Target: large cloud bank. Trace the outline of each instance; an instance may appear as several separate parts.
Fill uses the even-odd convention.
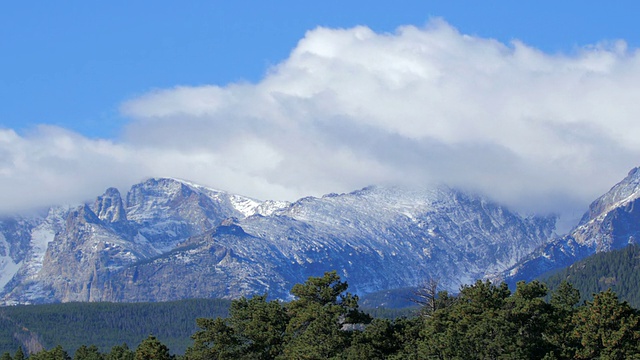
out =
[[[94,140],[46,126],[22,137],[9,129],[0,131],[1,210],[8,211],[56,202],[83,200],[94,196],[108,186],[125,186],[148,176],[173,176],[259,198],[292,199],[301,196],[353,190],[371,184],[396,184],[419,185],[442,183],[478,190],[525,212],[559,212],[575,216],[640,162],[640,54],[620,41],[593,45],[568,54],[547,54],[517,41],[507,44],[461,33],[443,21],[436,20],[421,28],[406,25],[392,34],[378,34],[365,27],[346,29],[319,28],[307,33],[286,60],[271,69],[260,82],[161,89],[123,103],[121,111],[131,119],[120,140]]]

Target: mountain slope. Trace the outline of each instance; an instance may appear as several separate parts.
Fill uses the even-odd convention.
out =
[[[522,217],[484,198],[446,187],[416,190],[397,188],[371,187],[345,194],[330,194],[321,198],[307,197],[293,203],[269,201],[264,202],[174,179],[150,179],[135,186],[123,197],[117,189],[109,189],[92,203],[56,213],[59,217],[36,219],[21,233],[6,241],[5,248],[16,247],[5,268],[18,270],[5,272],[3,279],[10,279],[2,292],[5,303],[20,303],[68,301],[161,301],[195,297],[214,297],[233,298],[244,295],[268,293],[273,297],[286,299],[293,284],[334,269],[353,286],[352,291],[362,294],[387,289],[420,285],[426,278],[437,278],[446,289],[455,290],[461,285],[495,272],[503,271],[523,259],[552,236],[555,223],[554,217]],[[49,224],[40,240],[34,240],[43,224]],[[7,240],[12,232],[2,232]]]
[[[640,246],[632,245],[621,249],[597,253],[577,262],[566,268],[558,271],[552,275],[541,276],[540,280],[546,283],[552,292],[563,281],[567,281],[580,291],[583,300],[591,300],[594,294],[605,291],[610,288],[615,291],[621,300],[626,301],[635,308],[640,308],[640,292],[638,288],[640,281]]]
[[[514,282],[518,280],[530,280],[546,272],[568,266],[577,261],[597,253],[623,248],[631,244],[636,244],[640,236],[640,168],[635,168],[629,172],[626,178],[614,186],[606,193],[592,203],[578,225],[566,236],[556,239],[533,253],[510,269],[502,273],[499,278],[506,279],[510,282]]]

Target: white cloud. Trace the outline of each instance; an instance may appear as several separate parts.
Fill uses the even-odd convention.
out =
[[[0,213],[20,212],[34,208],[43,207],[53,204],[67,204],[77,202],[97,196],[96,192],[110,186],[124,186],[130,179],[127,175],[141,178],[142,174],[138,172],[136,163],[129,158],[131,151],[124,145],[120,145],[104,140],[91,140],[63,129],[47,126],[41,126],[26,136],[20,136],[11,130],[0,130],[0,188],[2,192],[2,201],[0,205]]]
[[[578,216],[591,201],[623,177],[639,160],[640,106],[640,55],[620,41],[581,48],[573,54],[547,54],[520,42],[505,43],[462,34],[442,20],[434,20],[424,28],[402,27],[392,34],[378,34],[365,27],[346,29],[319,28],[308,32],[286,60],[271,69],[260,82],[162,89],[126,102],[121,110],[132,119],[119,143],[92,140],[58,130],[45,129],[32,136],[21,137],[7,130],[0,137],[0,151],[12,153],[0,165],[5,184],[14,184],[20,177],[41,185],[42,191],[32,196],[34,204],[51,187],[63,183],[106,186],[136,181],[145,176],[174,176],[261,198],[281,198],[352,190],[372,183],[423,183],[441,182],[477,189],[524,211],[559,211]],[[73,195],[74,189],[68,190],[48,202]],[[45,146],[49,157],[46,167],[41,166]],[[19,194],[29,187],[16,185]]]

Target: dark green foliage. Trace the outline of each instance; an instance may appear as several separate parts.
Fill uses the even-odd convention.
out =
[[[98,348],[94,345],[89,346],[83,345],[76,350],[74,355],[73,360],[104,360],[104,355],[99,352]]]
[[[185,359],[190,360],[198,360],[213,359],[218,360],[240,358],[239,349],[240,344],[234,329],[227,325],[224,319],[219,318],[213,319],[207,319],[203,318],[197,320],[197,324],[202,329],[193,335],[194,345],[186,349]]]
[[[20,345],[17,349],[13,358],[13,360],[24,360],[25,358],[25,356],[21,346]]]
[[[286,344],[284,348],[282,358],[287,359],[327,359],[335,356],[349,345],[353,332],[345,330],[354,324],[361,324],[370,322],[372,318],[358,310],[358,297],[346,292],[348,286],[346,282],[342,282],[336,272],[326,272],[323,277],[311,277],[303,284],[295,284],[291,292],[297,299],[289,303],[287,308],[290,319],[286,328]]]
[[[546,283],[552,290],[557,288],[561,282],[566,281],[572,284],[582,295],[581,301],[593,299],[593,294],[605,291],[610,288],[618,294],[619,298],[628,302],[633,308],[640,308],[640,266],[640,245],[630,245],[623,249],[600,253],[591,256],[551,275],[539,278]]]
[[[173,358],[170,354],[168,347],[161,342],[154,336],[150,334],[145,340],[140,343],[135,352],[135,360],[172,360]]]
[[[229,318],[227,322],[219,318],[215,319],[197,318],[197,324],[202,329],[193,335],[194,345],[187,349],[185,359],[271,359],[281,352],[288,317],[284,308],[280,302],[276,301],[267,302],[266,295],[254,297],[250,299],[243,298],[232,302]]]
[[[116,345],[112,347],[110,352],[105,356],[105,360],[134,360],[135,356],[135,352],[130,349],[126,343],[121,344],[123,345]]]
[[[435,309],[424,318],[419,335],[418,346],[418,358],[465,359],[546,359],[554,358],[557,346],[549,340],[549,335],[555,325],[555,308],[544,300],[548,290],[544,284],[537,282],[526,283],[518,282],[516,290],[512,295],[506,284],[495,285],[489,282],[478,282],[471,286],[464,286],[455,300],[448,300],[446,306]]]
[[[247,359],[335,359],[362,360],[385,359],[540,359],[544,360],[595,359],[640,359],[640,313],[610,290],[596,294],[592,300],[579,305],[580,292],[568,282],[562,282],[550,295],[545,284],[535,281],[528,283],[520,282],[512,293],[505,283],[497,285],[485,280],[462,288],[456,297],[443,292],[429,291],[419,317],[375,320],[359,310],[357,297],[347,293],[347,284],[341,281],[336,272],[328,272],[322,277],[311,277],[303,284],[294,285],[292,292],[297,299],[289,303],[268,300],[266,295],[232,301],[228,318],[198,318],[197,324],[200,329],[192,335],[193,342],[184,355],[183,360]],[[126,344],[113,346],[109,353],[101,353],[97,346],[79,346],[73,360],[174,360],[167,346],[154,336],[149,336],[140,342],[134,354]],[[30,360],[71,360],[62,346],[32,354]],[[25,360],[20,347],[14,356],[6,352],[0,360]]]
[[[4,314],[2,306],[0,309],[0,352],[14,352],[16,348],[20,347],[23,344],[17,339],[25,338],[29,338],[29,332],[23,327],[18,324],[12,319]]]
[[[267,302],[266,295],[233,301],[228,319],[197,319],[201,330],[194,335],[194,343],[185,354],[185,358],[189,360],[222,359],[327,359],[338,355],[351,344],[351,339],[356,332],[351,328],[370,321],[370,317],[358,310],[358,298],[346,292],[348,285],[334,272],[325,273],[323,277],[311,277],[303,284],[293,286],[292,293],[297,299],[285,305],[276,301]]]
[[[640,358],[640,320],[637,312],[624,302],[620,303],[611,290],[595,295],[594,301],[576,308],[580,293],[567,283],[563,283],[551,296],[551,302],[544,301],[548,291],[544,284],[535,281],[530,283],[518,282],[516,292],[511,295],[505,284],[497,286],[487,282],[478,282],[472,286],[463,287],[459,295],[451,305],[434,311],[423,320],[418,342],[418,358],[461,359],[625,359]]]
[[[635,355],[640,355],[640,320],[638,311],[633,309],[625,302],[620,303],[616,295],[610,290],[595,295],[593,301],[580,308],[573,320],[574,330],[572,334],[580,343],[581,347],[576,350],[576,359],[631,359]]]
[[[505,321],[508,298],[511,294],[505,283],[497,287],[489,282],[478,281],[475,285],[463,287],[455,303],[450,306],[434,311],[430,316],[425,318],[424,326],[420,334],[421,338],[419,349],[421,358],[432,356],[448,358],[479,359],[496,358],[504,353],[512,351],[511,346],[515,346],[510,338],[512,324]]]
[[[100,352],[106,353],[115,345],[124,343],[137,344],[153,333],[173,351],[182,354],[191,342],[190,336],[198,329],[194,319],[201,317],[227,316],[229,307],[231,302],[226,300],[204,299],[194,299],[173,302],[157,303],[74,303],[0,307],[0,322],[4,318],[11,327],[0,328],[0,351],[13,351],[21,344],[14,341],[14,333],[26,329],[36,334],[46,349],[58,344],[72,353],[82,345],[95,344]]]
[[[354,332],[351,342],[351,345],[342,352],[341,357],[345,359],[380,359],[387,358],[397,353],[406,347],[410,347],[405,342],[411,338],[406,336],[411,332],[409,328],[416,325],[405,319],[390,320],[386,319],[375,319],[361,332]]]
[[[50,350],[43,350],[37,353],[33,354],[29,356],[29,360],[71,360],[71,358],[61,345],[57,345],[57,346]]]
[[[249,300],[245,298],[239,300],[232,303],[230,314],[231,312],[230,325],[241,335],[240,340],[243,347],[243,352],[253,359],[267,359],[273,357],[281,352],[283,343],[283,338],[288,318],[285,310],[280,302],[276,301],[266,302],[266,295],[253,298]]]
[[[574,327],[572,323],[578,309],[577,305],[580,298],[580,292],[567,282],[562,282],[554,292],[550,296],[550,304],[553,308],[551,325],[546,334],[546,338],[554,349],[554,357],[561,359],[570,358],[577,350],[581,346],[579,342],[573,335]]]
[[[10,353],[8,352],[6,352],[1,355],[3,356],[0,356],[0,360],[13,360],[13,359]]]

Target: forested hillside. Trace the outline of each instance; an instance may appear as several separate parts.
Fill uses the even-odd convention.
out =
[[[27,350],[37,349],[39,345],[45,348],[52,348],[59,344],[65,349],[72,352],[82,345],[96,345],[100,351],[110,350],[112,346],[124,343],[135,346],[152,333],[177,353],[182,353],[191,342],[190,337],[197,329],[195,318],[227,316],[230,304],[229,300],[201,299],[180,301],[161,303],[73,303],[0,307],[0,353],[8,351],[12,353],[21,345]]]
[[[580,291],[582,300],[591,300],[594,294],[611,289],[623,300],[627,301],[633,307],[640,308],[640,245],[631,245],[623,249],[600,253],[578,262],[551,275],[541,277],[541,280],[547,284],[551,290],[556,289],[562,281],[567,281]]]

